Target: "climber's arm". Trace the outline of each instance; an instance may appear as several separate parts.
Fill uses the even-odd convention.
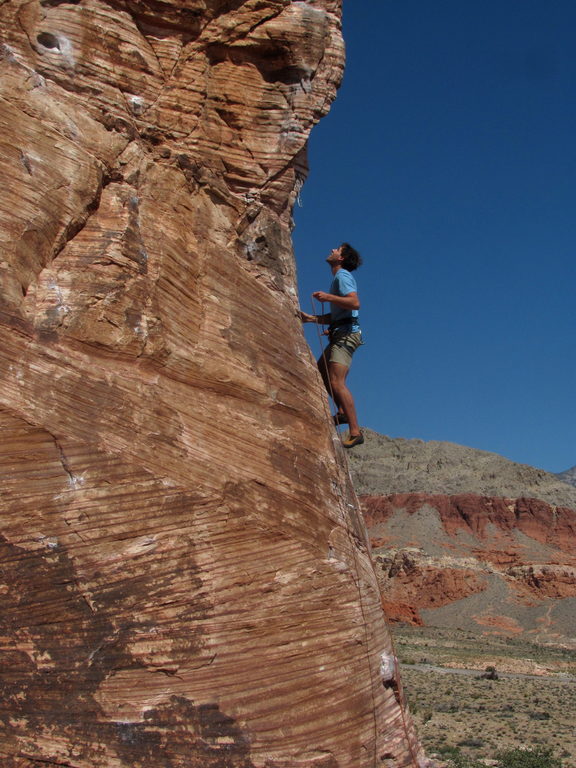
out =
[[[358,310],[360,306],[358,295],[356,292],[351,292],[345,296],[338,296],[320,291],[313,293],[314,298],[323,303],[328,302],[342,308],[350,310]]]

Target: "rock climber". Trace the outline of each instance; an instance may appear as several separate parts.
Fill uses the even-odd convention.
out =
[[[310,322],[329,325],[328,331],[329,343],[317,363],[328,393],[332,396],[338,409],[334,417],[335,424],[349,424],[349,434],[343,441],[344,447],[351,448],[364,442],[364,438],[358,424],[353,396],[347,386],[346,381],[354,352],[363,343],[358,316],[358,310],[360,306],[355,278],[351,273],[363,263],[358,252],[346,242],[332,250],[326,261],[330,266],[333,277],[329,292],[317,291],[311,295],[321,303],[330,302],[330,312],[322,315],[313,315],[300,311],[301,322]]]

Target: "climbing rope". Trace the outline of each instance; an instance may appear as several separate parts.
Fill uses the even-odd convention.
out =
[[[402,719],[403,727],[408,747],[414,768],[419,768],[420,765],[416,757],[411,739],[408,732],[408,726],[406,720],[405,707],[407,706],[407,702],[398,667],[398,660],[393,635],[384,616],[384,622],[387,628],[390,637],[394,662],[395,660],[394,669],[395,675],[394,680],[397,686],[398,690],[400,710]]]
[[[347,519],[344,524],[354,563],[354,567],[351,573],[357,592],[362,615],[365,638],[366,660],[370,677],[370,685],[373,705],[372,709],[374,724],[374,768],[378,766],[377,753],[378,731],[377,727],[375,689],[375,680],[369,650],[369,639],[366,613],[360,580],[358,559],[356,550],[357,544],[353,538],[351,529]],[[332,403],[336,406],[332,385],[330,379],[326,352],[329,346],[324,346],[321,335],[325,335],[324,322],[316,322],[317,336],[324,368],[326,382]],[[311,300],[312,314],[318,318],[318,314],[314,298],[312,295]],[[328,412],[332,422],[334,414],[329,403]],[[321,309],[320,317],[324,317],[324,302],[320,302]],[[349,517],[349,511],[346,516]]]
[[[358,594],[364,627],[366,647],[366,660],[370,676],[373,705],[372,709],[374,721],[374,766],[377,768],[378,762],[377,748],[378,738],[378,730],[376,714],[375,681],[369,650],[369,638],[367,622],[367,615],[363,597],[357,551],[357,543],[354,539],[349,525],[345,523],[344,527],[346,531],[354,560],[354,571],[352,575]],[[406,699],[398,669],[396,648],[392,634],[382,608],[384,624],[389,636],[394,664],[393,675],[392,679],[397,688],[399,705],[404,733],[413,768],[419,768],[419,764],[417,759],[409,732],[404,709],[406,705]],[[321,335],[325,335],[324,322],[315,323],[328,388],[332,403],[337,407],[329,374],[328,363],[326,352],[329,346],[324,346]],[[314,297],[312,295],[311,300],[312,314],[318,318]],[[330,404],[328,404],[328,412],[332,421],[334,415]],[[320,302],[321,309],[320,316],[324,317],[324,302]],[[382,604],[382,592],[378,584],[378,593]],[[367,553],[371,559],[371,552]]]
[[[359,569],[357,548],[349,526],[345,525],[346,530],[353,555],[355,571],[352,575],[358,593],[364,628],[366,648],[366,660],[369,672],[371,684],[373,705],[372,709],[374,722],[374,764],[375,768],[379,765],[377,752],[378,732],[376,712],[375,685],[375,679],[372,668],[371,658],[369,653],[370,641],[366,611],[362,591]],[[400,711],[403,729],[406,743],[413,768],[420,768],[409,731],[405,713],[406,699],[398,667],[398,658],[393,636],[382,607],[381,607],[384,624],[390,640],[393,662],[392,680],[398,691],[398,704]],[[382,593],[375,574],[380,601],[382,605]],[[372,561],[370,548],[367,553]],[[348,504],[349,508],[355,506]]]

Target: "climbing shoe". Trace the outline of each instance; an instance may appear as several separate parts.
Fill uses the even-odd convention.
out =
[[[348,423],[348,419],[344,413],[339,412],[334,415],[333,420],[335,425],[337,426],[342,424],[346,424]]]
[[[358,435],[348,435],[348,437],[342,441],[343,446],[348,449],[364,443],[364,438],[362,432]]]

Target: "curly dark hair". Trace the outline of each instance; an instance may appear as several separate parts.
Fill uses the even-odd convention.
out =
[[[359,253],[348,243],[342,243],[341,248],[341,253],[344,257],[342,265],[347,271],[353,271],[362,265],[362,259]]]

